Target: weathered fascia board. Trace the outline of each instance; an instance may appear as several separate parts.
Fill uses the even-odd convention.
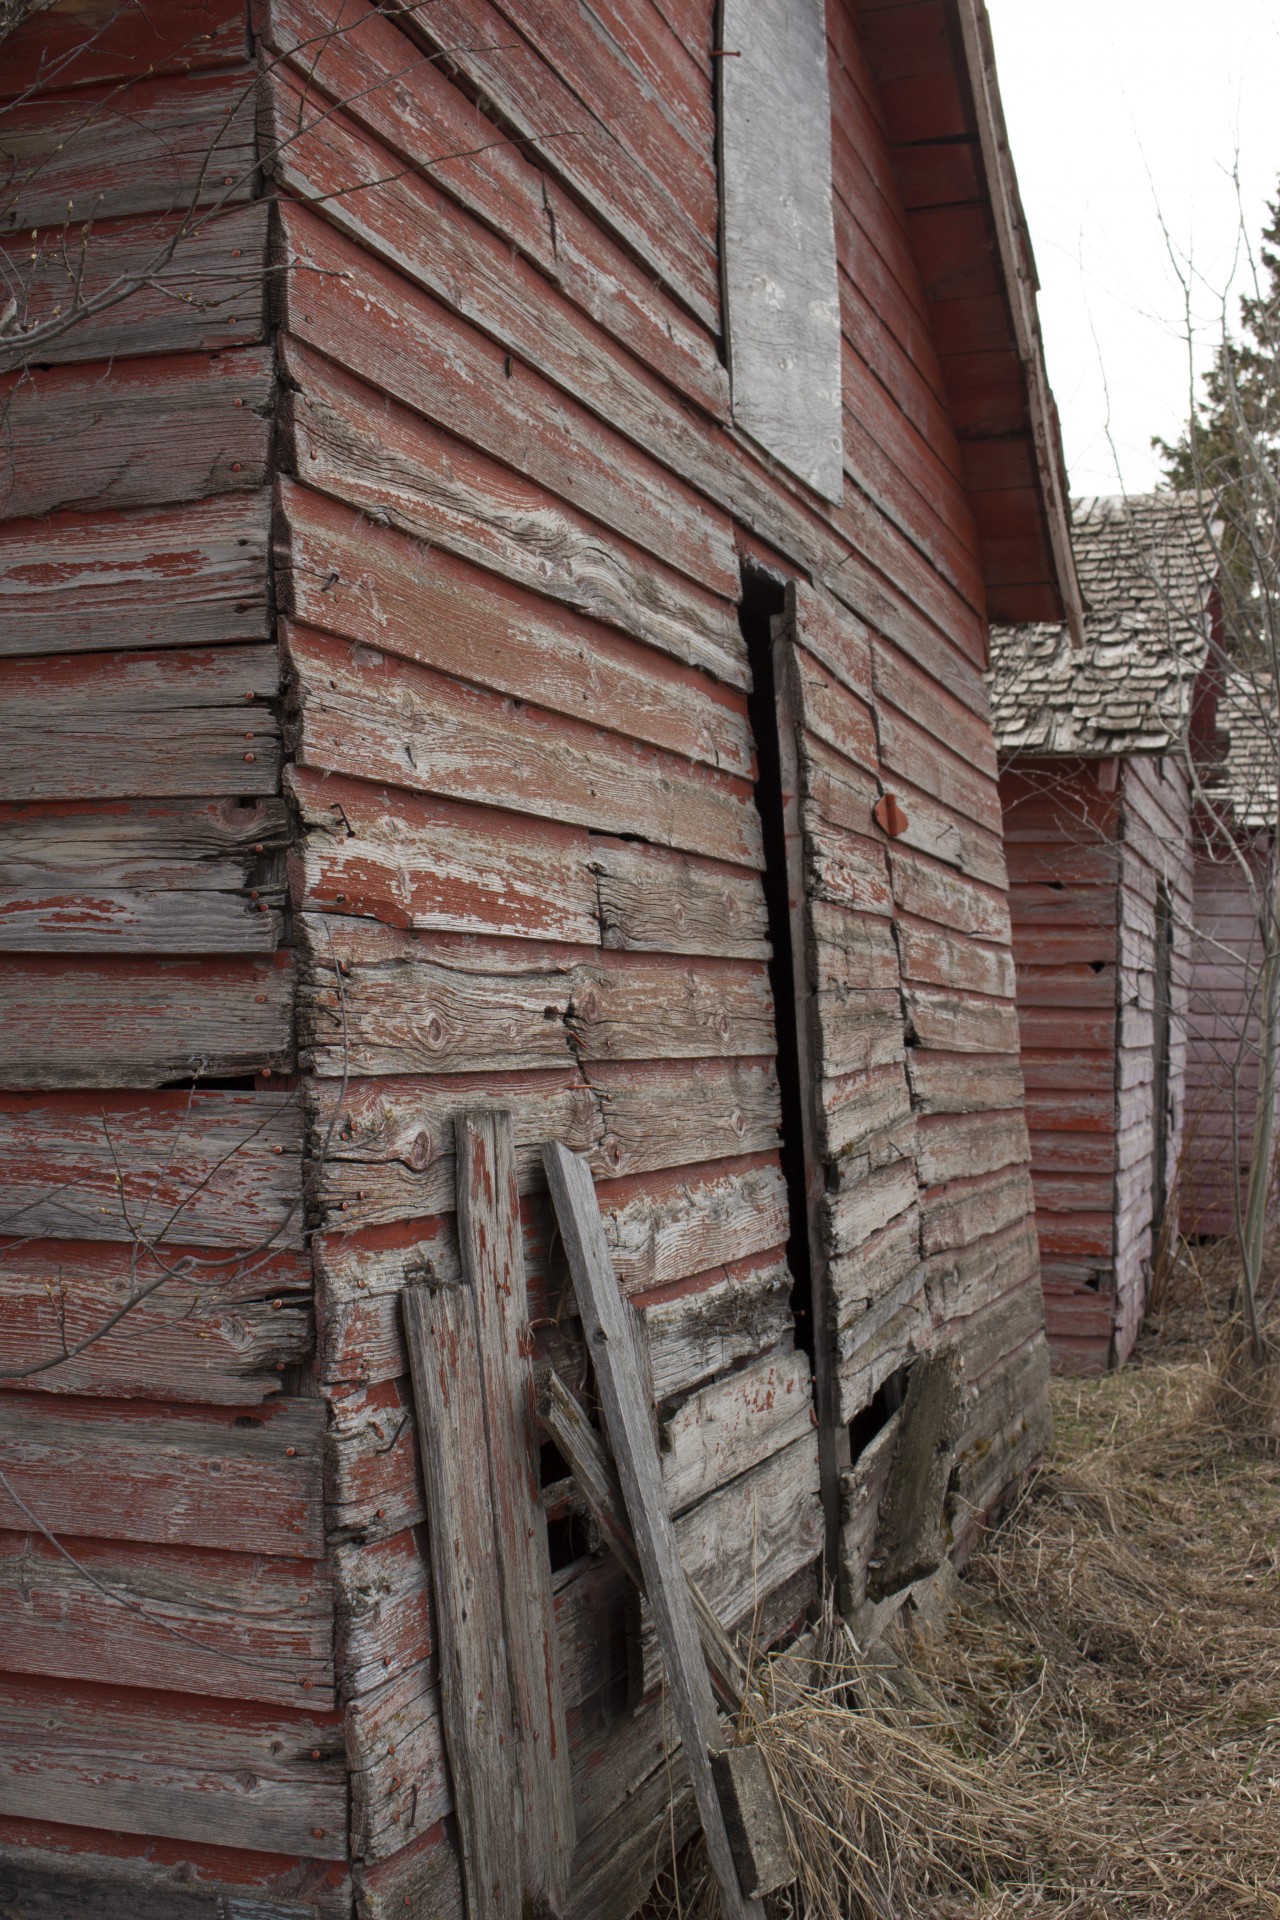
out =
[[[1075,646],[1084,645],[1084,609],[1071,540],[1069,506],[1059,426],[1044,361],[1043,343],[1036,303],[1037,277],[1012,162],[996,76],[995,57],[985,0],[959,0],[958,11],[969,81],[975,105],[983,169],[996,233],[1004,286],[1010,304],[1018,353],[1026,383],[1038,482],[1057,574],[1057,584]]]
[[[303,1119],[299,1096],[289,1093],[209,1091],[141,1093],[0,1095],[0,1153],[6,1172],[0,1231],[30,1237],[162,1243],[169,1249],[187,1247],[243,1250],[247,1271],[258,1252],[302,1247],[301,1166]]]
[[[325,1406],[319,1400],[279,1398],[256,1409],[191,1409],[51,1399],[43,1394],[0,1395],[0,1457],[17,1493],[53,1532],[62,1535],[192,1546],[319,1560],[325,1553],[322,1471]],[[0,1524],[11,1530],[25,1531],[32,1523],[9,1494],[0,1489]]]
[[[217,355],[184,355],[117,361],[105,368],[32,367],[0,384],[8,431],[0,451],[0,520],[70,511],[103,511],[170,505],[221,494],[251,492],[265,485],[274,383],[270,349],[254,346]],[[66,458],[70,442],[75,441],[76,459]]]
[[[0,351],[0,374],[16,371],[34,360],[44,365],[220,350],[263,340],[265,332],[264,280],[269,212],[265,201],[207,214],[193,231],[185,232],[182,215],[136,218],[93,234],[80,272],[79,248],[68,249],[60,227],[0,243],[10,285],[17,289],[18,325]],[[123,288],[129,291],[107,303],[107,296]]]
[[[12,1677],[6,1677],[6,1709],[0,1733],[0,1789],[7,1812],[16,1817],[225,1846],[341,1862],[347,1858],[347,1790],[340,1729],[332,1716],[187,1697],[178,1715],[170,1697],[146,1691]]]
[[[738,57],[720,61],[720,149],[725,317],[735,423],[827,499],[840,500],[842,488],[841,336],[831,189],[831,130],[824,10],[815,0],[789,5],[780,0],[725,0],[719,34]]]
[[[169,1251],[162,1268],[151,1254],[102,1243],[24,1241],[0,1251],[0,1372],[42,1367],[5,1385],[49,1394],[253,1405],[279,1392],[283,1370],[307,1360],[313,1347],[310,1265],[296,1253],[258,1255],[243,1261],[208,1248],[195,1264],[185,1264],[180,1249]],[[108,1332],[99,1331],[126,1307],[127,1311]]]

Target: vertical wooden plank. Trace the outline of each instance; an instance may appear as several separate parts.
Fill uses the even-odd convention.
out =
[[[508,1111],[482,1110],[459,1116],[455,1123],[459,1241],[463,1266],[473,1292],[486,1426],[498,1580],[516,1725],[515,1764],[519,1797],[516,1804],[524,1888],[559,1911],[567,1899],[575,1835],[568,1747],[561,1694],[546,1522],[539,1495],[537,1421],[528,1340],[528,1312],[512,1119]]]
[[[724,1745],[691,1601],[663,1489],[656,1448],[636,1360],[632,1330],[614,1272],[588,1163],[556,1141],[543,1147],[543,1159],[601,1397],[609,1437],[648,1596],[665,1659],[676,1721],[726,1920],[764,1920],[760,1902],[743,1897],[709,1756]]]
[[[500,1592],[494,1577],[494,1526],[489,1477],[483,1466],[487,1448],[483,1382],[471,1289],[419,1284],[404,1289],[403,1310],[418,1421],[422,1469],[430,1521],[428,1531],[440,1636],[441,1691],[469,1920],[512,1920],[522,1906],[518,1844],[516,1754]]]

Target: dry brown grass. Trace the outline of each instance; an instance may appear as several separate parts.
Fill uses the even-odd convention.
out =
[[[1055,1382],[1056,1439],[1052,1455],[1011,1517],[969,1564],[945,1629],[905,1624],[885,1662],[865,1662],[838,1623],[825,1622],[817,1668],[777,1659],[762,1672],[768,1705],[743,1721],[769,1759],[804,1870],[798,1888],[770,1904],[771,1920],[1009,1920],[1029,1914],[1060,1920],[1280,1920],[1280,1380],[1274,1367],[1260,1378],[1249,1371],[1226,1302],[1231,1277],[1212,1258],[1180,1260],[1161,1313],[1130,1370],[1095,1381]],[[687,1920],[713,1920],[719,1908],[694,1855],[686,1860],[666,1913]]]

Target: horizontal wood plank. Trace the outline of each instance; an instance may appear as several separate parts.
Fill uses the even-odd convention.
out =
[[[9,1672],[94,1681],[109,1673],[115,1683],[323,1710],[335,1705],[332,1600],[327,1567],[307,1560],[63,1538],[61,1543],[77,1562],[74,1566],[37,1533],[0,1533],[0,1592],[6,1620],[5,1663]]]
[[[155,1087],[185,1078],[290,1070],[293,1062],[293,974],[288,959],[133,960],[77,956],[44,957],[8,955],[0,972],[0,1087]]]
[[[160,1261],[148,1252],[91,1242],[19,1242],[0,1251],[0,1371],[10,1376],[40,1367],[8,1385],[27,1385],[44,1393],[182,1400],[216,1404],[255,1403],[279,1392],[283,1369],[306,1361],[312,1346],[310,1266],[294,1254],[259,1256],[241,1262],[208,1248],[192,1257],[173,1252]],[[111,1331],[100,1330],[124,1311]]]
[[[66,510],[101,511],[166,505],[231,492],[253,491],[265,484],[273,391],[272,363],[267,348],[252,347],[215,356],[176,356],[158,361],[118,361],[108,369],[67,367],[28,370],[7,384],[3,403],[9,431],[0,454],[0,518],[29,517]],[[67,442],[76,439],[77,460],[66,460]]]
[[[53,1687],[45,1680],[14,1677],[6,1681],[7,1708],[0,1740],[0,1797],[10,1815],[197,1842],[212,1842],[315,1859],[344,1860],[347,1852],[346,1784],[340,1727],[333,1718],[188,1698],[177,1717],[172,1694],[83,1684]]]
[[[517,714],[509,700],[417,666],[362,651],[353,660],[351,648],[312,631],[290,626],[289,653],[299,681],[302,712],[296,755],[305,765],[616,833],[638,833],[651,840],[753,867],[761,863],[759,825],[745,783],[533,706],[521,706]],[[512,754],[513,722],[518,722],[519,755]]]
[[[321,1448],[326,1412],[321,1401],[280,1398],[249,1412],[49,1398],[35,1393],[0,1396],[0,1455],[15,1491],[55,1534],[227,1549],[315,1560],[324,1557],[324,1527]],[[32,1523],[0,1488],[0,1524],[11,1530],[27,1530]]]
[[[264,640],[268,637],[267,558],[270,502],[266,493],[220,496],[181,507],[87,516],[66,515],[0,524],[0,653],[29,655],[127,648],[206,647],[228,641]]]
[[[17,301],[16,323],[0,349],[0,375],[36,363],[44,365],[220,350],[261,341],[265,333],[264,275],[269,209],[263,201],[204,215],[193,230],[180,215],[133,219],[93,232],[81,267],[79,243],[68,246],[60,226],[0,242],[0,254]]]
[[[247,1272],[263,1250],[300,1247],[303,1231],[300,1166],[303,1123],[298,1097],[281,1092],[192,1091],[143,1094],[0,1095],[0,1153],[6,1170],[0,1232],[25,1238],[69,1238],[242,1250]]]

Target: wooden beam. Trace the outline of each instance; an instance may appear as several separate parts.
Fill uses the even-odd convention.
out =
[[[556,1141],[543,1147],[543,1159],[602,1401],[605,1419],[648,1596],[663,1649],[678,1728],[726,1920],[763,1920],[760,1902],[744,1897],[711,1767],[710,1754],[724,1746],[698,1630],[662,1486],[656,1449],[636,1358],[633,1329],[614,1274],[588,1163]]]

